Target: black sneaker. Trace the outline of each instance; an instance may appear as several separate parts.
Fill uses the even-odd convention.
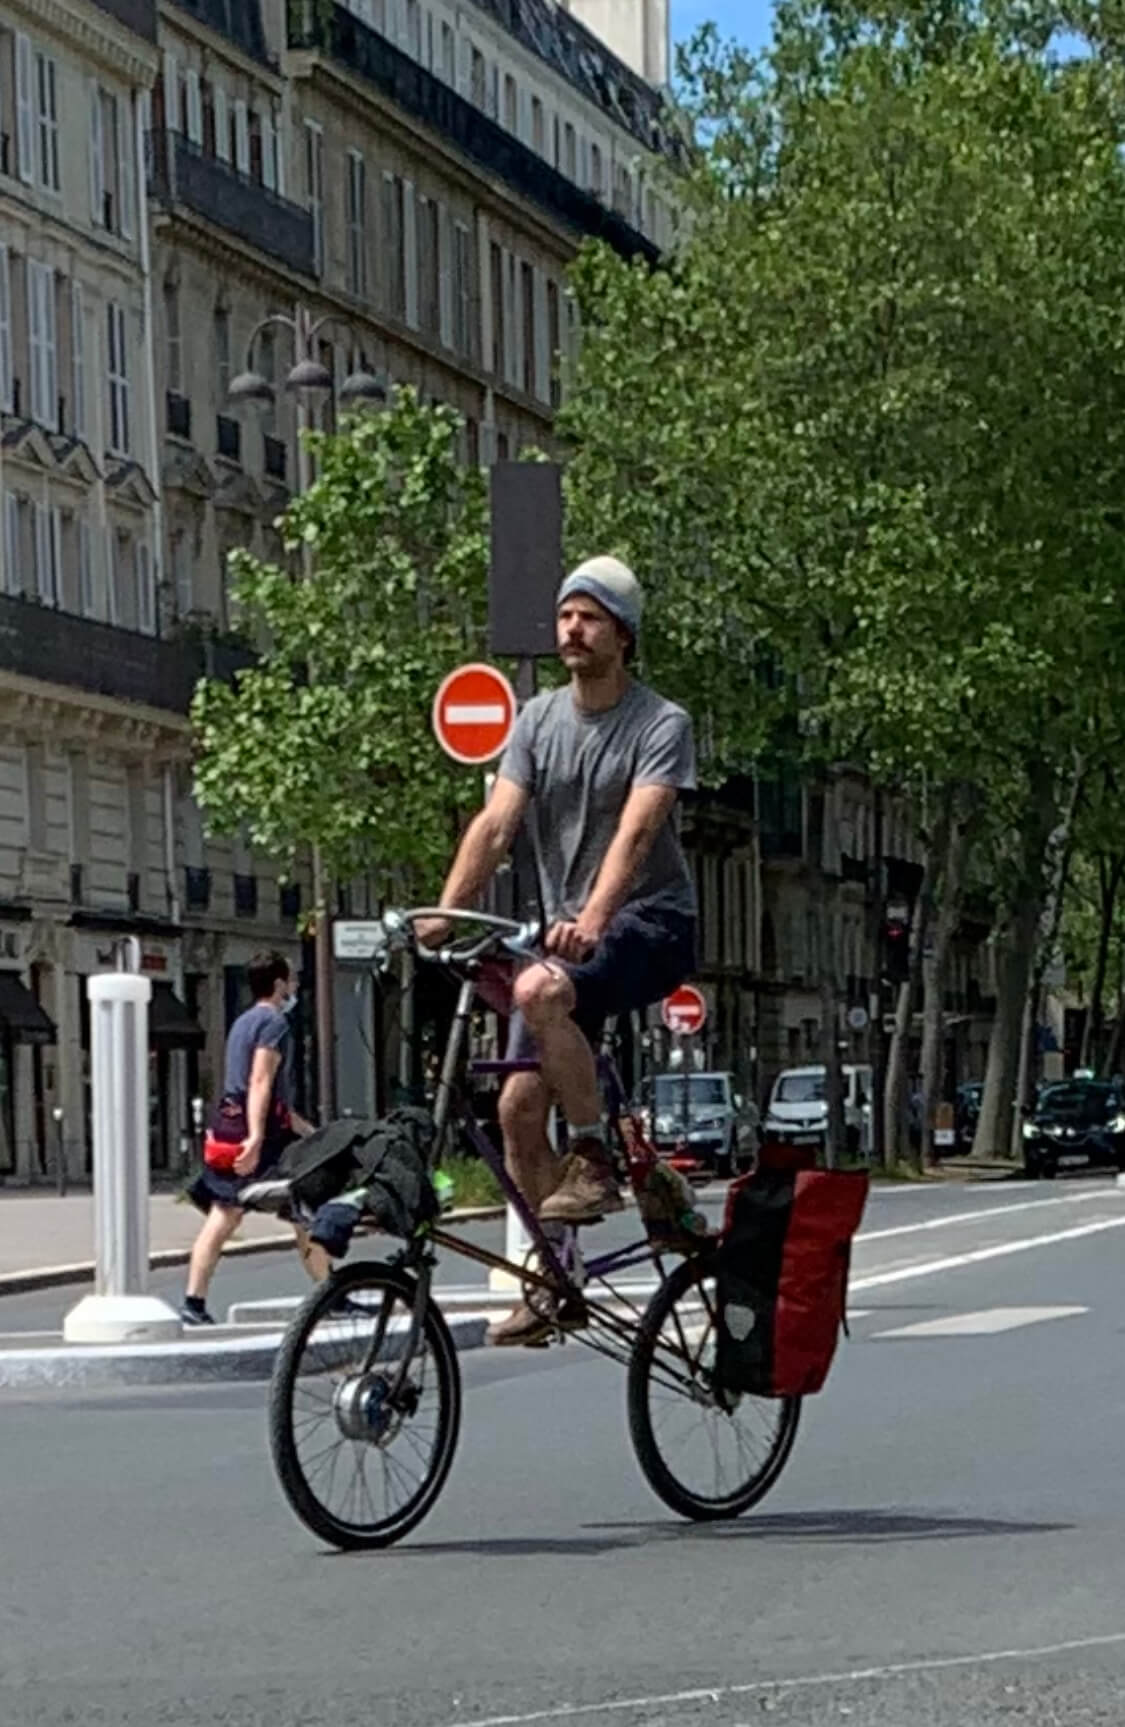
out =
[[[207,1310],[205,1306],[197,1307],[186,1303],[181,1307],[179,1315],[184,1325],[194,1327],[212,1325],[216,1323],[214,1319]]]

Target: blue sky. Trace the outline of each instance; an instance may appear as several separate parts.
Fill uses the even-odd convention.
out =
[[[757,47],[769,38],[772,7],[770,0],[671,0],[672,32],[674,42],[687,40],[701,24],[715,22],[723,35],[734,37],[746,46]]]

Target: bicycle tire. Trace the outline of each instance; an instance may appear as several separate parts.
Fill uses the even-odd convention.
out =
[[[456,1350],[446,1321],[432,1298],[427,1301],[422,1328],[423,1341],[434,1362],[438,1400],[438,1426],[431,1460],[416,1492],[394,1514],[364,1522],[340,1516],[324,1504],[308,1478],[295,1431],[294,1404],[306,1348],[318,1324],[329,1317],[339,1305],[365,1291],[398,1300],[411,1313],[418,1288],[414,1276],[371,1260],[342,1267],[308,1296],[286,1330],[272,1373],[269,1401],[269,1438],[272,1458],[281,1488],[292,1510],[311,1532],[331,1545],[346,1550],[383,1548],[405,1537],[434,1505],[450,1470],[460,1430],[461,1382]],[[360,1443],[341,1434],[342,1445]],[[397,1431],[412,1417],[405,1415]]]
[[[653,1369],[665,1325],[683,1296],[715,1275],[715,1255],[705,1254],[685,1259],[662,1284],[652,1298],[641,1319],[628,1370],[627,1399],[630,1435],[640,1469],[655,1493],[674,1513],[694,1521],[716,1521],[737,1517],[761,1500],[778,1479],[791,1451],[798,1427],[801,1399],[739,1398],[738,1407],[752,1404],[775,1412],[773,1435],[760,1462],[742,1482],[729,1493],[709,1497],[684,1484],[665,1459],[653,1424],[650,1399]],[[717,1408],[706,1412],[729,1419],[729,1414]]]

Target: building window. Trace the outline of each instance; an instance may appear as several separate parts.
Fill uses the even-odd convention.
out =
[[[503,123],[510,132],[514,133],[518,132],[518,95],[516,81],[513,75],[507,73],[504,78],[504,106]]]
[[[23,515],[24,507],[20,498],[12,492],[5,494],[4,529],[4,592],[15,597],[23,591],[23,560],[21,551],[23,535]]]
[[[385,296],[388,311],[400,321],[405,317],[406,287],[404,236],[404,189],[402,180],[395,175],[386,173],[383,182],[383,224],[382,243],[385,273]]]
[[[168,389],[177,394],[182,394],[183,373],[182,368],[182,350],[178,286],[174,283],[166,283],[164,293],[167,375]]]
[[[533,95],[531,103],[532,135],[532,148],[541,155],[546,153],[546,133],[544,109],[541,99]]]
[[[487,85],[485,56],[474,46],[471,53],[471,79],[470,90],[472,102],[483,110],[487,108]]]
[[[441,27],[441,75],[446,83],[453,87],[456,80],[456,40],[453,28],[444,21]]]
[[[59,151],[59,131],[57,101],[57,70],[55,61],[46,54],[38,52],[35,61],[38,132],[38,163],[40,184],[47,189],[57,192],[60,188]]]
[[[306,191],[309,209],[313,219],[314,261],[318,274],[323,268],[324,260],[323,241],[323,136],[320,126],[316,122],[305,120]]]
[[[124,309],[118,304],[110,301],[107,305],[107,368],[109,392],[109,448],[114,454],[129,455],[131,446],[130,429],[128,362],[126,339],[126,322]]]
[[[472,260],[470,231],[464,224],[457,224],[454,231],[453,286],[453,345],[458,354],[469,355],[473,352],[472,333]]]
[[[348,238],[349,286],[352,293],[360,297],[366,295],[366,176],[363,156],[357,150],[349,150],[348,155]]]
[[[561,380],[559,370],[559,358],[561,337],[559,293],[557,282],[548,280],[546,293],[547,305],[548,341],[550,374],[549,397],[552,408],[558,408],[561,403]]]
[[[492,327],[492,371],[498,374],[503,374],[505,352],[503,258],[499,243],[490,242],[490,272]]]
[[[95,617],[97,609],[97,602],[92,555],[92,545],[89,524],[85,516],[79,516],[77,524],[78,564],[79,586],[79,608],[84,617]]]
[[[603,189],[602,154],[599,146],[595,143],[590,146],[590,190],[598,197],[602,197]]]
[[[405,0],[406,26],[406,40],[407,50],[417,59],[421,60],[421,11],[419,0]]]
[[[171,549],[172,577],[177,617],[184,618],[190,615],[193,609],[193,595],[190,541],[187,532],[180,530],[172,536]]]
[[[421,327],[430,332],[437,331],[440,321],[439,228],[439,205],[432,199],[422,197],[419,202],[417,226],[417,245]]]
[[[214,313],[213,326],[213,337],[216,371],[217,411],[221,415],[227,406],[231,373],[230,346],[230,313],[225,307],[217,307]]]
[[[74,281],[71,286],[71,360],[72,382],[72,421],[74,434],[83,438],[87,435],[86,414],[85,325],[84,295],[81,283]]]
[[[525,394],[534,394],[535,342],[535,303],[533,266],[522,262],[520,269],[522,304],[522,319],[523,343],[521,384]]]
[[[13,403],[12,332],[12,315],[9,255],[7,244],[0,241],[0,410],[11,411]]]
[[[134,568],[136,588],[136,618],[138,630],[152,636],[156,633],[156,596],[152,560],[149,546],[142,541],[137,541],[134,548]]]
[[[577,141],[576,132],[573,124],[567,122],[564,127],[563,138],[563,170],[570,180],[577,183]]]
[[[61,578],[61,519],[59,510],[36,504],[34,512],[36,594],[41,604],[57,609],[60,602]]]
[[[46,427],[58,430],[57,334],[55,277],[53,268],[28,259],[27,275],[30,381],[30,413],[33,420]]]

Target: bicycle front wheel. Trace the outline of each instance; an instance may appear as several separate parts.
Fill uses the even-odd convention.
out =
[[[460,1377],[455,1348],[445,1320],[432,1299],[427,1301],[420,1326],[413,1325],[418,1285],[413,1277],[377,1262],[362,1262],[343,1268],[310,1294],[289,1325],[274,1367],[269,1400],[270,1448],[280,1484],[295,1514],[316,1536],[341,1549],[384,1547],[402,1538],[427,1514],[441,1490],[453,1459],[460,1423]]]
[[[761,1499],[778,1478],[792,1448],[800,1414],[800,1398],[770,1399],[722,1391],[714,1377],[718,1316],[714,1256],[706,1254],[684,1260],[658,1289],[643,1316],[628,1370],[628,1411],[631,1437],[640,1467],[653,1490],[676,1514],[699,1521],[737,1517]]]

